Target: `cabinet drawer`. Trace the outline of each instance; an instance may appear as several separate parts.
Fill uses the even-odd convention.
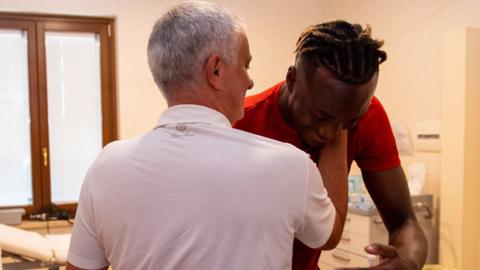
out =
[[[364,247],[370,244],[369,238],[366,236],[344,231],[342,235],[341,239],[337,247],[344,250],[348,250],[350,252],[363,256],[367,256],[367,254],[364,250]]]
[[[319,260],[318,265],[320,269],[321,270],[335,270],[335,267],[331,266],[320,261]]]
[[[355,233],[362,235],[368,236],[369,234],[370,228],[369,223],[370,225],[370,218],[365,216],[357,215],[348,213],[347,215],[344,227],[344,231]]]
[[[323,251],[320,258],[320,262],[324,265],[331,265],[335,267],[369,267],[370,263],[367,258],[340,250],[336,249],[331,251]]]

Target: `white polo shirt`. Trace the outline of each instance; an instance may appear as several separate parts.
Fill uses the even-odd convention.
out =
[[[335,210],[327,194],[317,168],[304,152],[288,144],[234,129],[224,115],[207,107],[195,105],[179,105],[168,109],[161,115],[158,127],[141,136],[132,139],[114,142],[105,147],[87,172],[82,189],[74,225],[68,259],[75,266],[88,269],[96,269],[111,264],[114,270],[152,269],[233,270],[278,269],[291,270],[291,264],[293,240],[297,238],[310,247],[321,247],[330,236],[335,218]]]

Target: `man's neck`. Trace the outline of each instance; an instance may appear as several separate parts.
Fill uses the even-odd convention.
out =
[[[233,125],[233,121],[229,116],[222,106],[222,104],[219,99],[213,96],[208,96],[207,92],[199,93],[201,92],[192,92],[192,94],[177,96],[176,97],[167,99],[167,103],[168,107],[172,107],[172,106],[185,104],[198,105],[210,108],[219,112],[223,114]]]
[[[176,105],[188,104],[199,105],[207,107],[214,109],[214,105],[210,96],[210,92],[205,90],[205,92],[200,86],[196,89],[188,88],[183,88],[175,89],[174,94],[166,98],[167,103],[169,108]]]

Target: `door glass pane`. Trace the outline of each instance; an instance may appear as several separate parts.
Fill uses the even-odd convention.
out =
[[[101,149],[102,145],[101,83],[100,78],[100,43],[98,35],[93,33],[71,33],[47,32],[45,37],[46,47],[47,77],[48,113],[50,160],[50,173],[52,202],[56,203],[77,202],[81,186],[86,171]]]
[[[0,187],[0,206],[25,205],[32,205],[32,180],[31,157],[30,128],[29,93],[28,70],[28,52],[26,31],[14,30],[0,29]]]

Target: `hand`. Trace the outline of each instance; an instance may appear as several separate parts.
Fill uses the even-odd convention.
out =
[[[393,246],[374,243],[364,248],[366,252],[372,255],[376,255],[380,256],[380,262],[377,266],[358,268],[360,267],[346,268],[336,268],[339,270],[343,269],[358,270],[420,270],[419,266],[413,261],[409,259],[403,258],[398,254],[397,249]]]

